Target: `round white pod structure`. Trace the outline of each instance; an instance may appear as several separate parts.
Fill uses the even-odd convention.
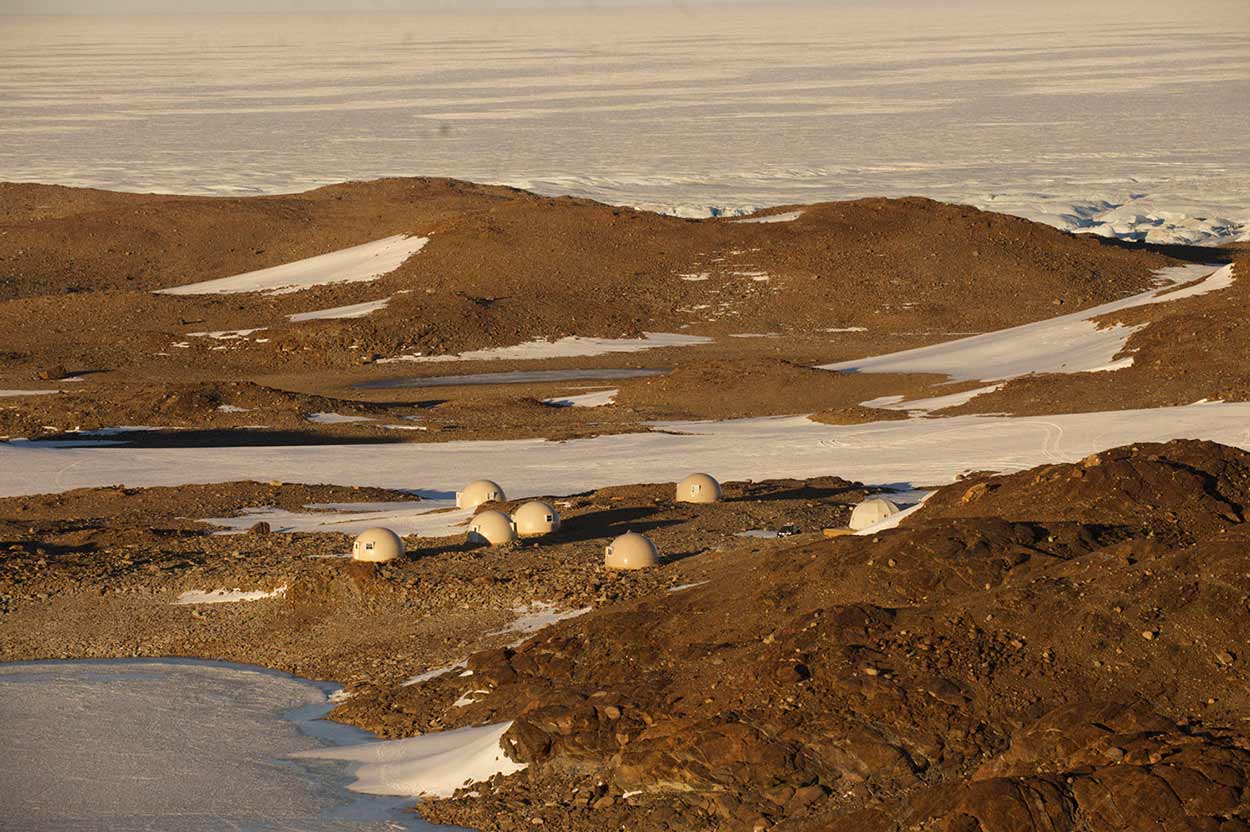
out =
[[[460,508],[472,509],[487,502],[501,502],[506,500],[506,496],[499,484],[491,480],[481,479],[469,483],[462,491],[456,492],[456,505]]]
[[[389,529],[383,528],[372,528],[364,531],[355,538],[352,549],[352,559],[357,561],[374,562],[386,562],[402,558],[405,553],[404,545],[399,535]]]
[[[513,542],[518,538],[512,521],[507,515],[499,511],[489,510],[478,514],[471,520],[467,536],[470,543],[483,544],[498,546]]]
[[[549,534],[558,530],[561,525],[561,519],[555,508],[545,501],[534,500],[526,502],[514,510],[512,517],[517,533],[521,537],[534,537]]]
[[[886,519],[900,511],[899,507],[889,499],[877,497],[864,500],[853,509],[849,523],[849,527],[854,531],[860,531]]]
[[[628,532],[613,540],[605,549],[605,568],[617,570],[637,570],[655,566],[658,562],[658,550],[652,541],[645,535],[633,532]]]
[[[677,484],[675,502],[704,504],[718,502],[722,496],[722,490],[718,481],[710,475],[703,473],[696,473],[688,476]]]

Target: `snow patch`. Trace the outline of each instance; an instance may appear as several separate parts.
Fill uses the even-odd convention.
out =
[[[527,764],[515,762],[505,754],[501,742],[512,721],[465,728],[404,739],[366,743],[347,747],[318,749],[296,753],[291,757],[345,760],[360,763],[350,790],[371,794],[417,796],[450,797],[459,789],[501,774],[507,776],[526,769]]]
[[[736,224],[757,224],[780,223],[791,222],[796,220],[803,215],[803,210],[795,210],[789,212],[759,216],[754,216],[731,220]]]
[[[463,669],[466,665],[466,659],[462,659],[454,663],[441,667],[431,669],[411,677],[402,682],[400,686],[409,686],[422,683],[443,675],[457,669]],[[467,673],[471,675],[471,670]]]
[[[64,391],[58,390],[33,390],[11,389],[0,389],[0,398],[7,397],[38,396],[58,394]]]
[[[1033,373],[1066,373],[1112,371],[1131,364],[1131,356],[1116,360],[1131,335],[1143,327],[1117,324],[1100,328],[1095,318],[1134,307],[1177,300],[1229,287],[1233,278],[1232,265],[1217,269],[1202,265],[1175,267],[1158,271],[1157,276],[1169,286],[1066,315],[993,332],[884,355],[824,365],[820,369],[854,372],[938,373],[948,375],[952,381],[1003,381]],[[1176,291],[1170,287],[1206,274],[1206,278]]]
[[[298,512],[268,507],[246,509],[239,517],[204,518],[201,522],[236,532],[245,531],[259,521],[268,522],[275,533],[310,532],[335,532],[354,535],[374,526],[389,528],[401,536],[442,537],[464,532],[462,524],[472,516],[473,511],[456,509],[453,499],[429,499],[417,501],[317,504],[306,506],[310,511]]]
[[[374,421],[371,417],[366,417],[354,415],[341,414],[333,412],[316,412],[309,415],[306,420],[313,423],[327,425]]]
[[[251,591],[219,589],[208,591],[202,591],[194,590],[181,593],[173,603],[175,605],[196,605],[229,603],[253,601],[284,596],[288,587],[284,584],[270,591],[259,590]]]
[[[263,292],[270,295],[285,294],[320,285],[372,281],[398,268],[410,257],[416,254],[429,242],[429,238],[397,235],[376,241],[268,268],[223,278],[159,290],[155,293],[174,295],[221,294],[248,292]]]
[[[558,407],[599,407],[613,404],[620,389],[608,389],[588,393],[569,396],[550,398],[541,400],[546,404]]]
[[[513,610],[520,615],[505,628],[487,633],[487,635],[498,635],[516,633],[530,634],[561,621],[581,616],[591,611],[591,607],[569,610],[559,610],[552,604],[544,602],[533,602],[527,607],[518,607]]]
[[[248,336],[257,332],[265,330],[266,326],[257,328],[216,331],[204,331],[187,333],[187,337],[205,337],[214,340],[222,340],[227,341],[244,339]]]
[[[353,319],[367,316],[386,307],[392,298],[388,297],[383,299],[307,312],[288,315],[288,320],[292,322],[301,322],[313,320],[342,319]]]
[[[454,355],[402,355],[397,357],[381,359],[378,363],[408,362],[425,363],[498,360],[529,360],[594,356],[612,353],[627,353],[667,347],[683,347],[711,343],[713,338],[670,333],[644,333],[642,338],[628,339],[614,339],[571,336],[552,341],[540,339],[517,345],[476,350]]]

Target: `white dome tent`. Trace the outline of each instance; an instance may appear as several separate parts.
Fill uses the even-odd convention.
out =
[[[655,566],[658,562],[658,550],[650,538],[645,535],[630,531],[616,538],[605,548],[605,567],[614,570],[637,570]]]
[[[718,480],[705,473],[695,473],[688,476],[677,484],[675,498],[677,502],[704,504],[719,502],[722,496],[722,490]]]
[[[849,524],[850,529],[857,532],[876,524],[899,512],[900,508],[891,500],[881,497],[865,499],[853,509]]]
[[[533,500],[523,504],[514,511],[512,517],[513,522],[520,537],[537,537],[558,531],[561,526],[561,519],[556,509],[547,502],[539,500]]]
[[[506,500],[506,496],[499,484],[491,480],[481,479],[469,483],[462,491],[456,492],[456,505],[460,508],[471,509],[488,502],[501,502]]]
[[[353,542],[352,555],[353,560],[369,562],[389,562],[403,557],[405,553],[404,544],[399,535],[387,528],[370,528],[359,534]]]
[[[511,519],[504,513],[493,510],[489,510],[480,513],[473,518],[470,523],[467,538],[470,543],[498,546],[513,542],[517,539],[516,529]]]

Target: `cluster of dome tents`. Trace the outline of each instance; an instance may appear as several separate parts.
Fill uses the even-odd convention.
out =
[[[497,510],[482,511],[473,517],[467,532],[468,543],[496,546],[509,544],[519,539],[539,537],[557,532],[562,524],[557,509],[545,500],[531,500],[520,505],[509,515]],[[616,570],[644,569],[658,564],[658,549],[646,535],[628,530],[605,547],[605,567]],[[358,535],[353,544],[352,558],[359,561],[386,562],[403,557],[405,553],[402,539],[389,528],[371,528]],[[720,483],[708,474],[695,473],[678,482],[674,501],[698,504],[716,503],[723,497]],[[901,511],[896,504],[885,498],[872,498],[861,503],[853,510],[849,525],[852,531],[861,531]],[[499,483],[484,479],[474,481],[456,494],[456,506],[463,509],[473,509],[490,502],[504,502],[507,498]]]

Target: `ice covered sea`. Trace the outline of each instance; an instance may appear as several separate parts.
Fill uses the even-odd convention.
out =
[[[772,205],[868,195],[919,194],[1016,213],[1062,226],[1122,237],[1209,242],[1250,233],[1250,168],[1244,148],[1250,121],[1250,6],[1242,0],[1106,0],[1100,3],[882,0],[874,3],[828,0],[803,4],[678,4],[627,10],[606,8],[345,15],[0,18],[0,180],[44,181],[128,190],[218,194],[290,192],[325,183],[390,175],[445,175],[700,216]]]

